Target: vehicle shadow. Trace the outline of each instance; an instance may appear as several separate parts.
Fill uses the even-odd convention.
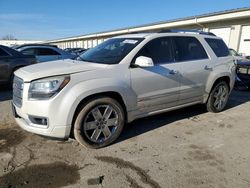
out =
[[[0,85],[0,102],[5,102],[3,101],[11,100],[12,98],[12,90],[10,86],[4,85]]]
[[[196,106],[192,106],[177,110],[153,116],[140,119],[126,125],[120,137],[117,142],[117,143],[137,136],[161,127],[164,126],[168,126],[168,124],[184,119],[188,118],[192,118],[198,115],[200,115],[204,113],[207,113],[206,109],[204,105],[194,105]],[[229,99],[226,111],[227,110],[238,106],[249,101],[250,101],[250,92],[244,91],[233,91]]]

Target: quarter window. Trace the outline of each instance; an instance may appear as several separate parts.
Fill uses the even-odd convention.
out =
[[[149,57],[153,59],[154,64],[160,64],[173,62],[172,53],[171,37],[165,37],[163,38],[158,38],[151,41],[145,45],[137,55],[136,57],[143,56]]]
[[[175,59],[176,62],[185,61],[190,61],[194,60],[207,59],[208,57],[207,53],[206,52],[200,42],[194,37],[173,37],[175,49],[174,47]]]
[[[229,55],[229,50],[227,46],[226,45],[223,40],[219,39],[205,38],[206,41],[212,49],[218,58],[219,57],[224,57]]]
[[[30,48],[26,49],[23,49],[25,50],[21,51],[24,55],[36,55],[36,52],[34,48]]]

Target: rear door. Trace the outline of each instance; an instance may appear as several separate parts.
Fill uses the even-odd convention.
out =
[[[176,63],[179,65],[180,69],[180,104],[185,104],[195,102],[202,101],[205,90],[205,86],[207,82],[208,77],[212,70],[211,62],[204,48],[201,43],[196,37],[188,36],[178,36],[173,38],[175,58]]]
[[[179,92],[179,81],[180,77],[178,73],[179,69],[180,69],[179,65],[174,63],[172,45],[172,41],[171,37],[162,37],[160,38],[154,39],[147,43],[139,52],[135,57],[133,61],[139,56],[143,56],[152,58],[154,65],[153,67],[141,68],[143,67],[134,67],[130,69],[131,73],[131,84],[133,89],[137,96],[137,104],[139,109],[141,113],[151,112],[153,111],[165,109],[169,107],[175,106],[178,102]]]

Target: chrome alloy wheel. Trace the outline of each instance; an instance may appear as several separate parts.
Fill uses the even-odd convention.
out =
[[[216,110],[220,110],[224,109],[225,106],[227,102],[228,98],[228,91],[226,87],[227,86],[221,85],[218,87],[217,87],[214,93],[214,108],[218,109]]]
[[[112,136],[115,132],[118,126],[118,112],[110,105],[99,105],[95,107],[87,114],[87,115],[83,122],[83,130],[88,139],[96,143],[100,143],[104,142]]]

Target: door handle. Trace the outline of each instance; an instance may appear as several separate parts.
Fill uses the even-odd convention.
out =
[[[170,69],[169,74],[173,75],[178,74],[178,71],[176,70],[171,70]]]
[[[212,71],[213,69],[213,68],[207,65],[203,68],[206,70]]]

